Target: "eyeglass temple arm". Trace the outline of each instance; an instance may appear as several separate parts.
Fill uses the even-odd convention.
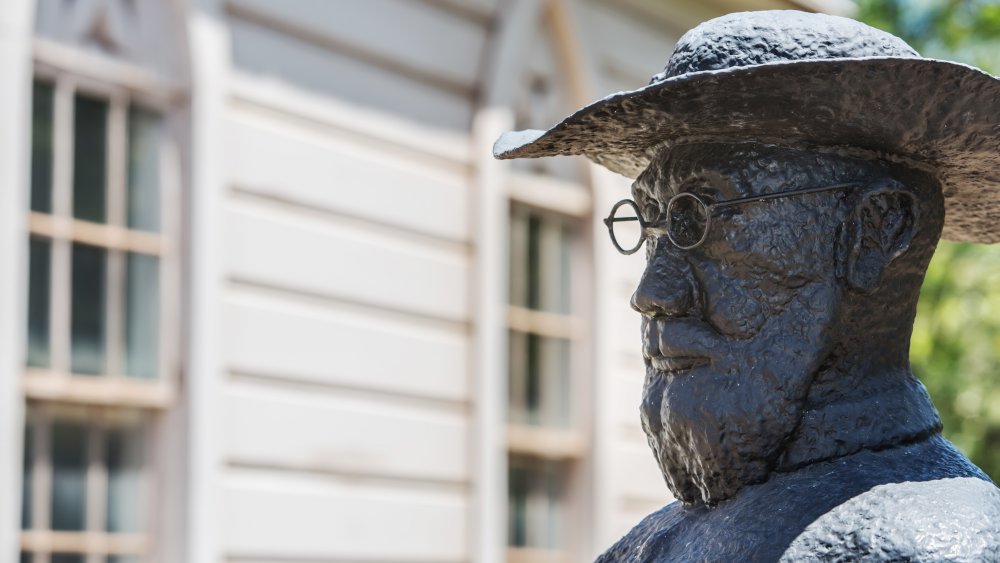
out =
[[[717,208],[726,207],[781,198],[796,195],[804,195],[858,186],[857,182],[840,184],[825,186],[801,189],[783,192],[738,198],[714,203],[709,206],[712,208]]]

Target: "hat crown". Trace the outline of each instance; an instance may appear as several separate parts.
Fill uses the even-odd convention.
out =
[[[776,10],[728,14],[705,22],[684,34],[678,42],[663,72],[653,76],[650,83],[656,83],[669,78],[694,72],[716,70],[786,61],[881,57],[915,58],[921,56],[900,38],[851,19],[821,14]]]

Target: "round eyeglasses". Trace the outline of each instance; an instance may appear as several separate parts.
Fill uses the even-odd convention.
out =
[[[686,250],[696,248],[704,242],[708,234],[713,214],[718,210],[723,208],[775,199],[855,187],[857,183],[846,183],[826,186],[806,188],[756,196],[752,196],[716,202],[707,202],[692,192],[681,192],[675,195],[667,202],[664,221],[656,223],[650,223],[643,218],[637,203],[630,199],[621,200],[613,206],[610,214],[604,221],[613,244],[620,253],[627,255],[637,252],[647,238],[652,235],[651,230],[662,231],[673,245],[679,249]]]

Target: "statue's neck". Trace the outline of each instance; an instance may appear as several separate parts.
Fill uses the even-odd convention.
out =
[[[810,394],[800,425],[778,462],[776,471],[789,471],[811,463],[840,457],[865,449],[882,449],[921,440],[939,432],[941,428],[941,421],[924,386],[906,369],[893,374],[861,375],[845,391],[843,378],[838,389],[824,388],[825,383],[817,382]]]

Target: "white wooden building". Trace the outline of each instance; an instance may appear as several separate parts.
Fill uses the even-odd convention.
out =
[[[702,21],[733,10],[791,8],[850,14],[847,0],[3,0],[0,17],[0,312],[0,562],[65,563],[199,562],[416,562],[581,561],[591,559],[646,514],[671,500],[637,422],[642,375],[637,316],[627,305],[643,261],[616,254],[598,220],[627,192],[628,181],[578,159],[504,163],[492,160],[490,146],[499,133],[512,128],[544,128],[597,96],[642,86],[661,69],[680,33]]]

